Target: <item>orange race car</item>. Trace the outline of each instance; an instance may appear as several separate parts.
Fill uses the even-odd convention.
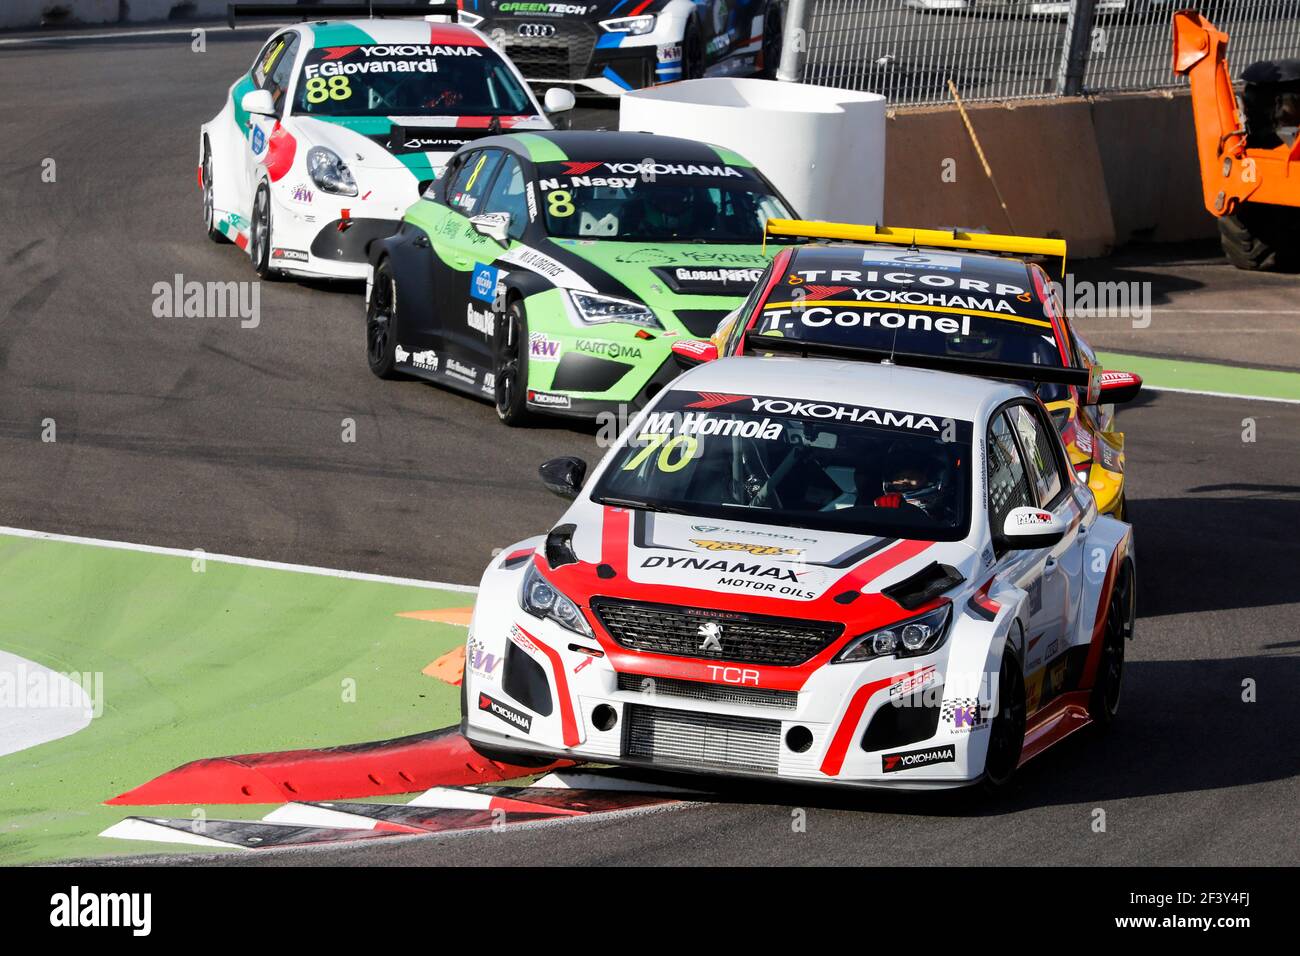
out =
[[[1141,377],[1127,372],[1102,370],[1093,349],[1072,329],[1058,290],[1040,265],[1012,255],[1045,255],[1065,259],[1066,246],[1062,240],[773,219],[766,224],[767,235],[789,240],[832,240],[828,243],[798,244],[779,251],[744,303],[722,321],[711,340],[683,340],[672,347],[681,365],[691,365],[729,355],[774,353],[828,356],[911,365],[1030,382],[1055,421],[1077,474],[1088,483],[1103,513],[1126,519],[1124,434],[1116,429],[1115,405],[1132,400],[1141,389]]]

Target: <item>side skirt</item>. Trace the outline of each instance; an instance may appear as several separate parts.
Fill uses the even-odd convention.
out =
[[[1088,710],[1090,691],[1070,691],[1059,696],[1028,720],[1021,757],[1018,766],[1023,766],[1031,759],[1039,755],[1055,744],[1092,723]]]

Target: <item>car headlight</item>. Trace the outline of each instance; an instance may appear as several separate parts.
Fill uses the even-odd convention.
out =
[[[600,26],[606,31],[612,33],[626,33],[632,35],[643,35],[653,31],[656,23],[656,15],[641,15],[637,16],[625,17],[601,21]]]
[[[940,607],[926,613],[859,636],[849,643],[837,657],[834,663],[860,662],[885,656],[906,657],[917,656],[931,652],[941,646],[947,635],[951,618],[952,603],[946,603]]]
[[[357,184],[349,168],[337,153],[325,147],[316,146],[310,149],[307,155],[307,165],[311,179],[323,192],[345,196],[354,196],[358,194]]]
[[[570,291],[569,295],[581,320],[587,324],[625,323],[648,328],[663,329],[662,325],[652,311],[642,303],[624,299],[574,291]]]
[[[548,619],[569,630],[587,637],[594,637],[592,630],[575,603],[561,593],[543,577],[534,564],[530,563],[525,573],[520,594],[520,605],[524,611],[540,619]]]

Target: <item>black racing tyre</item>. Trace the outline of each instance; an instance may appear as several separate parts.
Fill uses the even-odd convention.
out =
[[[530,417],[527,406],[528,360],[528,333],[526,313],[522,301],[515,299],[508,304],[505,315],[497,319],[494,340],[494,395],[496,411],[501,421],[508,426],[515,427],[526,424]]]
[[[1237,268],[1250,271],[1293,271],[1300,268],[1300,209],[1253,203],[1246,203],[1239,206],[1235,214],[1219,217],[1218,222],[1221,244],[1226,257]]]
[[[389,260],[385,257],[376,267],[366,310],[366,344],[368,365],[372,373],[382,379],[395,379],[404,377],[397,369],[396,355],[397,341],[397,322],[396,286]]]
[[[1133,634],[1136,600],[1135,576],[1131,562],[1126,560],[1118,570],[1107,607],[1102,639],[1101,655],[1094,685],[1090,696],[1089,713],[1095,724],[1106,729],[1114,723],[1120,702],[1122,685],[1126,643]]]
[[[1026,695],[1022,669],[1013,649],[1009,646],[1004,650],[999,677],[999,698],[997,712],[991,720],[982,789],[990,793],[1001,793],[1008,785],[1019,763],[1023,747],[1026,723]]]
[[[275,271],[271,266],[271,201],[268,187],[263,183],[258,186],[255,196],[250,228],[249,251],[257,275],[264,279],[275,278]]]
[[[785,3],[769,0],[764,18],[762,42],[762,68],[758,75],[762,78],[776,79],[782,53],[785,18]]]
[[[230,241],[222,231],[216,227],[212,162],[210,146],[205,139],[201,167],[204,223],[207,235],[210,240],[217,243],[229,243]]]
[[[701,78],[704,74],[704,46],[700,29],[695,20],[691,19],[688,24],[682,41],[682,79],[687,80]]]

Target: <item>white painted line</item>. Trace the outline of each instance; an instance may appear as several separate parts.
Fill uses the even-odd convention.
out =
[[[230,31],[228,25],[224,23],[217,24],[209,22],[188,28],[178,28],[119,31],[89,34],[60,34],[0,39],[0,46],[27,45],[59,42],[110,39],[129,39],[139,37],[177,35],[191,36],[195,29]],[[258,24],[234,27],[235,31],[247,31],[260,30],[269,35],[284,24]]]
[[[184,558],[190,561],[201,557],[204,561],[274,570],[318,575],[343,579],[450,591],[472,594],[477,593],[477,587],[441,582],[434,582],[415,579],[294,564],[234,556],[208,553],[200,549],[186,550],[13,528],[0,526],[0,535],[84,545]]]
[[[1251,309],[1185,309],[1173,307],[1151,309],[1153,314],[1195,314],[1218,315],[1300,315],[1300,309],[1285,309],[1273,310]]]
[[[263,822],[300,826],[321,827],[343,829],[375,829],[378,819],[335,809],[331,806],[314,805],[302,803],[292,802],[279,807],[262,817]]]
[[[242,850],[247,851],[249,848],[211,838],[187,829],[179,830],[168,826],[161,822],[154,822],[148,818],[128,817],[102,831],[98,836],[113,838],[188,845],[213,848]]]
[[[586,789],[608,791],[699,795],[705,791],[650,782],[622,776],[602,774],[598,771],[575,771],[562,770],[549,773],[534,782],[531,786],[541,788],[570,789]]]
[[[1144,383],[1143,390],[1166,392],[1251,401],[1267,402],[1300,405],[1300,399],[1249,395],[1179,388],[1148,385]]]
[[[1141,333],[1144,339],[1152,335],[1227,334],[1249,333],[1278,335],[1299,330],[1277,328],[1201,325],[1179,327],[1159,326],[1152,326],[1132,329],[1132,334]],[[1114,329],[1102,334],[1118,335],[1127,330]],[[1122,352],[1122,345],[1114,349]],[[1111,350],[1103,347],[1102,352]]]
[[[69,675],[56,672],[40,664],[0,649],[0,686],[7,683],[12,690],[7,707],[0,703],[0,756],[14,753],[76,733],[90,725],[96,706],[85,688]]]
[[[489,809],[494,795],[447,787],[433,787],[414,797],[406,805],[418,807],[452,809]]]

